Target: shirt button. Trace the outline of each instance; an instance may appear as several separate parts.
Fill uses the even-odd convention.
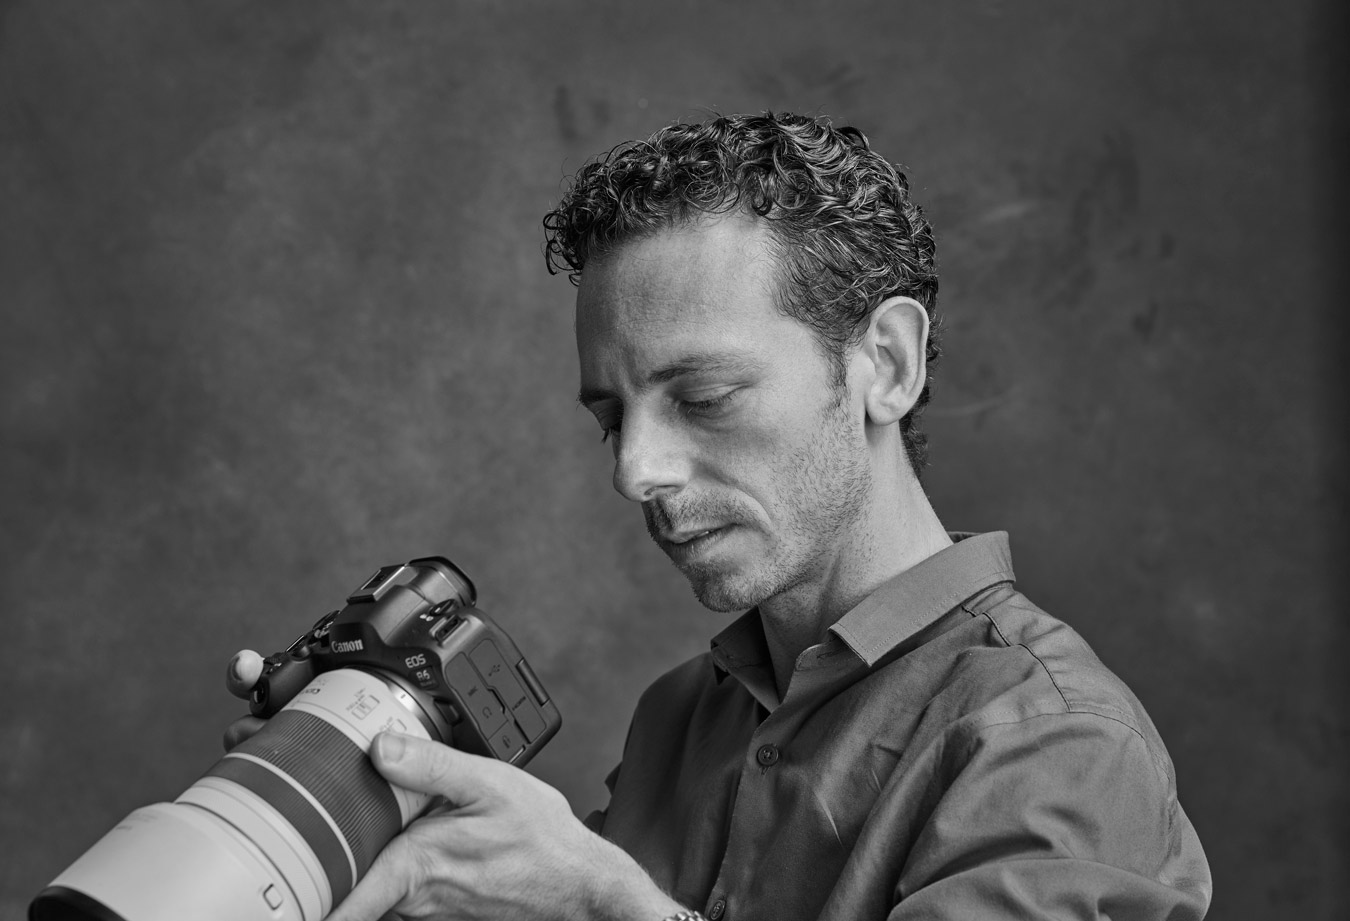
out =
[[[722,918],[725,911],[726,903],[724,899],[719,898],[711,905],[708,915],[709,921],[718,921]]]
[[[780,757],[780,752],[776,745],[770,744],[765,744],[758,749],[756,756],[758,763],[765,767],[771,767],[779,761]]]

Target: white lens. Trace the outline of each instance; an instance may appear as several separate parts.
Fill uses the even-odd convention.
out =
[[[351,889],[386,843],[426,808],[431,797],[391,786],[377,774],[367,755],[375,735],[388,730],[431,739],[431,720],[404,689],[387,677],[356,669],[341,669],[319,675],[263,729],[230,752],[172,804],[161,803],[139,809],[103,837],[37,897],[28,911],[32,921],[321,921]]]

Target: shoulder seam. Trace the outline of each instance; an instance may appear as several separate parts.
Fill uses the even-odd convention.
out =
[[[1009,641],[1002,631],[997,622],[987,610],[981,614],[988,622],[1003,643],[1008,648],[1015,646],[1022,648],[1038,663],[1065,705],[1066,710],[1073,711],[1073,707],[1068,700],[1059,684],[1043,661],[1029,647],[1021,643],[1014,644]]]
[[[1086,701],[1070,701],[1044,661],[1023,643],[1010,643],[988,611],[982,613],[1006,648],[1019,647],[1035,660],[1059,695],[1068,713],[1091,715],[1118,723],[1126,728],[1139,739],[1159,774],[1170,783],[1171,773],[1167,763],[1154,749],[1135,721],[1123,719],[1115,714],[1124,712],[1111,707]],[[1008,725],[1051,714],[1032,714],[1020,719],[1003,720],[984,724],[988,726]]]
[[[1126,712],[1107,705],[1085,701],[1077,701],[1069,699],[1053,673],[1042,659],[1024,643],[1011,643],[1004,634],[995,619],[986,610],[983,614],[1001,641],[1009,648],[1016,646],[1021,648],[1036,661],[1062,700],[1067,712],[1091,713],[1120,723],[1125,726],[1147,744],[1147,740],[1134,721],[1121,718],[1130,715]]]

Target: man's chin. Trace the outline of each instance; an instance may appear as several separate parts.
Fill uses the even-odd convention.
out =
[[[747,610],[759,604],[767,594],[749,580],[721,571],[711,571],[702,567],[680,567],[688,580],[698,601],[705,607],[715,612],[729,613]]]
[[[747,610],[755,606],[756,602],[751,602],[743,597],[718,593],[710,593],[706,591],[701,591],[697,585],[694,589],[694,593],[699,602],[706,608],[716,613],[734,613]]]
[[[698,601],[708,609],[721,613],[742,611],[754,607],[772,594],[772,588],[766,584],[764,560],[743,542],[748,531],[739,527],[728,527],[714,534],[705,545],[682,549],[661,543],[663,550],[674,565],[688,580]]]

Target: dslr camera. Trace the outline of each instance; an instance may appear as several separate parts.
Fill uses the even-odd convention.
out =
[[[376,734],[395,730],[517,765],[526,764],[560,728],[558,709],[512,640],[477,604],[473,582],[447,558],[429,557],[382,567],[347,598],[345,606],[326,615],[284,651],[269,656],[249,702],[253,714],[270,718],[264,728],[229,752],[172,803],[158,803],[134,811],[59,875],[29,906],[30,921],[320,921],[349,893],[387,842],[432,805],[435,798],[390,785],[376,772],[367,755]]]

